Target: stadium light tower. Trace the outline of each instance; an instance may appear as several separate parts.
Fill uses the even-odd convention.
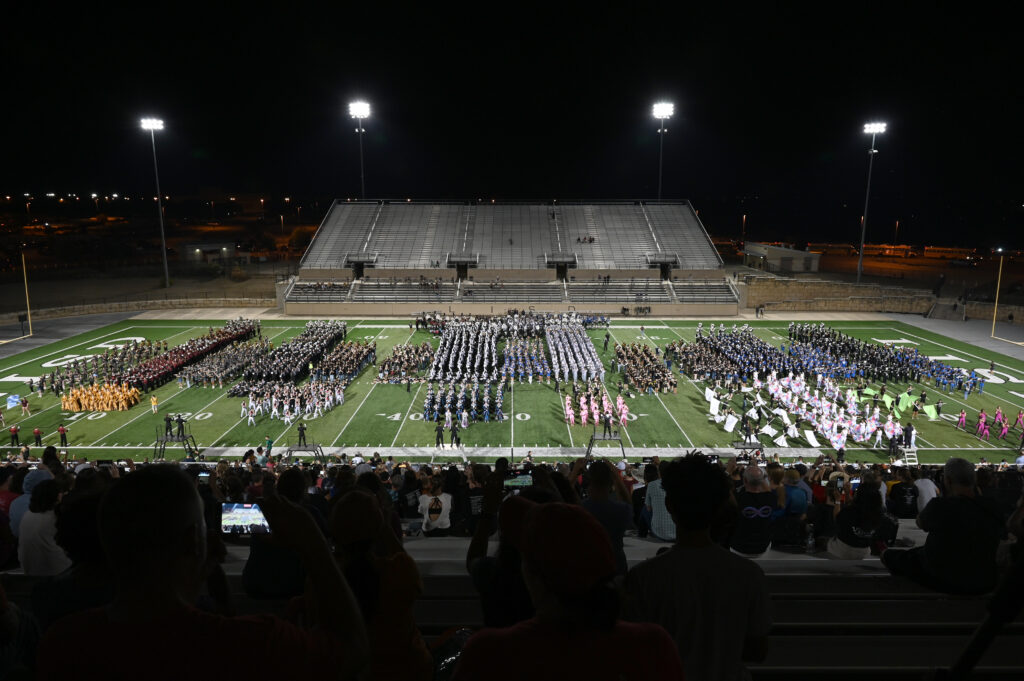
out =
[[[658,102],[653,105],[652,113],[654,117],[660,121],[660,126],[658,130],[659,136],[659,161],[658,190],[657,197],[660,202],[662,193],[662,174],[663,152],[663,142],[665,133],[667,133],[666,121],[674,114],[674,104],[670,102]]]
[[[871,146],[869,152],[869,166],[864,210],[862,218],[862,229],[858,262],[856,283],[860,284],[863,268],[863,257],[866,229],[873,163],[874,156],[878,153],[875,147],[876,136],[886,132],[886,123],[882,122],[866,123],[863,129],[865,134],[871,134]]]
[[[363,155],[362,138],[365,131],[362,126],[362,121],[370,116],[370,104],[364,101],[360,100],[349,103],[349,115],[357,120],[357,126],[356,131],[359,141],[360,165],[361,193],[361,199],[365,199],[365,183],[364,176]]]
[[[155,131],[162,131],[164,128],[163,120],[154,118],[143,118],[141,121],[141,126],[144,131],[149,131],[151,135],[157,195],[158,209],[158,217],[160,229],[162,252],[163,266],[165,274],[165,289],[170,287],[169,273],[167,257],[167,252],[162,207],[162,195],[160,190],[156,151],[155,144]]]

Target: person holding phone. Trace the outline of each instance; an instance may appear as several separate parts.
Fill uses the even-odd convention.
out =
[[[207,549],[209,540],[203,505],[193,479],[175,466],[146,466],[110,488],[99,506],[99,534],[115,578],[116,592],[110,605],[61,618],[47,631],[38,648],[37,679],[66,679],[86,673],[97,678],[123,676],[126,670],[159,669],[159,677],[222,680],[226,678],[360,678],[368,662],[368,644],[365,624],[348,582],[331,555],[326,539],[307,512],[277,495],[272,485],[266,487],[262,506],[277,541],[299,553],[307,570],[312,609],[302,617],[308,627],[300,627],[271,615],[228,617],[199,610],[194,606],[201,588],[214,567]],[[203,640],[216,640],[224,650],[259,649],[259,655],[217,655],[204,657],[204,665],[165,641],[184,632]],[[110,655],[110,642],[131,639],[135,642]],[[82,645],[74,656],[65,654],[68,639]],[[148,635],[137,639],[138,631],[146,631]]]

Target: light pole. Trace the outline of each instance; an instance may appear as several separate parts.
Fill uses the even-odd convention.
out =
[[[157,195],[158,209],[158,217],[160,230],[163,265],[165,276],[165,289],[170,287],[169,273],[167,257],[167,252],[162,207],[162,197],[160,189],[155,142],[155,131],[164,130],[164,125],[162,119],[149,118],[145,118],[140,121],[142,129],[150,132],[152,145]]]
[[[658,182],[658,188],[657,199],[661,201],[662,190],[663,143],[664,136],[667,132],[666,122],[674,113],[674,104],[670,102],[658,102],[653,105],[653,116],[660,121],[660,126],[658,130],[659,136],[659,159]]]
[[[991,337],[995,338],[994,332],[995,332],[997,309],[998,309],[999,291],[1001,283],[1001,276],[1003,265],[1003,248],[996,248],[996,252],[1000,254],[1000,262],[997,279],[997,285],[994,304],[992,326],[991,333]]]
[[[356,131],[359,141],[360,172],[361,188],[361,199],[365,199],[365,187],[362,138],[365,130],[362,126],[362,121],[370,116],[370,105],[364,101],[361,100],[349,103],[349,115],[357,120],[357,126]]]
[[[871,134],[871,147],[869,151],[869,169],[868,173],[864,212],[862,218],[862,230],[861,234],[856,283],[860,284],[863,268],[863,255],[866,230],[866,224],[868,213],[868,207],[874,156],[878,153],[875,147],[876,135],[886,132],[886,123],[882,122],[870,123],[864,125],[864,133]]]

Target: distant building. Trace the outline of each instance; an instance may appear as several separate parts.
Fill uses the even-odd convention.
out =
[[[770,272],[790,273],[805,272],[818,272],[819,266],[820,254],[801,250],[748,241],[745,245],[743,252],[744,264],[750,267]]]

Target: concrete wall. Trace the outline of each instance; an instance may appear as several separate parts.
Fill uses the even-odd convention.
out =
[[[299,272],[300,279],[307,281],[346,280],[351,280],[353,275],[351,268],[338,268],[332,269],[310,268],[302,268]]]
[[[901,288],[882,285],[865,284],[861,285],[813,279],[793,279],[753,276],[748,276],[744,277],[746,284],[746,299],[748,308],[764,304],[777,309],[826,309],[813,307],[778,307],[783,304],[816,299],[848,299],[852,301],[849,308],[832,306],[827,309],[841,310],[846,309],[859,311],[867,309],[863,301],[908,298],[916,299],[919,305],[928,300],[928,307],[921,311],[925,313],[936,298],[920,289]]]
[[[1015,324],[1024,324],[1024,306],[1000,304],[998,308],[997,321],[1002,322],[1009,322]],[[966,314],[969,319],[980,319],[991,320],[993,312],[994,303],[968,302],[966,308]],[[1011,314],[1013,318],[1010,320]]]
[[[564,312],[569,310],[620,315],[624,306],[632,311],[634,304],[581,304],[569,305],[562,303],[531,304],[527,303],[506,302],[502,303],[453,303],[440,305],[427,303],[285,303],[285,314],[308,317],[325,316],[412,316],[422,312],[444,312],[458,314],[478,314],[483,315],[502,314],[511,309],[531,309],[538,312]],[[652,303],[650,317],[667,316],[703,316],[717,318],[738,315],[738,305],[734,304],[662,304]]]
[[[364,276],[373,279],[389,280],[395,278],[402,280],[409,278],[418,283],[421,276],[427,279],[434,279],[438,278],[449,282],[456,278],[456,270],[452,268],[440,267],[442,268],[368,268],[364,270]]]
[[[519,270],[507,269],[469,268],[467,275],[473,278],[474,282],[481,282],[486,283],[500,277],[501,280],[509,282],[532,282],[551,281],[555,279],[557,274],[556,269],[527,269]]]
[[[649,269],[639,269],[631,270],[627,269],[615,270],[593,269],[570,269],[568,273],[570,278],[574,276],[577,282],[584,283],[591,281],[595,281],[599,278],[609,277],[613,280],[628,280],[632,278],[651,279],[660,280],[660,272],[658,268],[651,268]]]
[[[763,303],[768,311],[778,312],[785,311],[854,312],[893,313],[925,314],[930,310],[935,300],[931,295],[917,295],[915,296],[855,297],[843,298],[809,298],[801,300],[769,301]]]

